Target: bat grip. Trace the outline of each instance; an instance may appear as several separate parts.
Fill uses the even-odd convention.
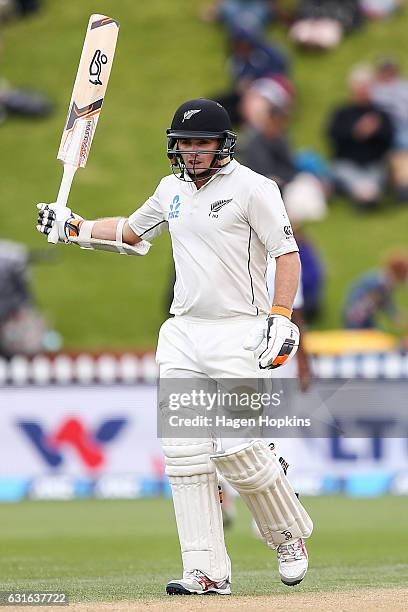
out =
[[[68,164],[64,164],[63,174],[57,198],[54,208],[56,215],[56,221],[51,229],[50,233],[48,235],[48,242],[54,244],[58,244],[58,230],[57,221],[66,213],[66,206],[74,176],[78,166],[73,166]]]

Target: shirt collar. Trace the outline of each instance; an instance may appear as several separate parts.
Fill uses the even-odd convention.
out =
[[[226,175],[230,174],[240,165],[236,160],[232,159],[229,163],[222,167],[212,176],[211,176],[209,180],[204,187],[209,184],[214,180],[221,175]]]
[[[205,187],[215,180],[221,175],[228,175],[232,173],[239,165],[239,164],[236,160],[232,159],[229,163],[222,167],[221,168],[218,172],[213,175],[208,182],[203,186]]]
[[[229,174],[233,172],[239,165],[239,163],[234,159],[232,159],[232,160],[218,171],[215,176],[217,176],[221,174]]]
[[[218,176],[231,174],[240,164],[236,160],[232,159],[229,163],[219,169],[214,175],[210,177],[209,181],[199,190],[203,189],[218,177]],[[189,181],[188,184],[193,192],[198,191],[193,181]]]

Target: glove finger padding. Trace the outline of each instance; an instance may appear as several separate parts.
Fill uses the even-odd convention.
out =
[[[70,239],[78,237],[79,231],[79,223],[84,219],[72,212],[70,208],[66,207],[59,207],[55,210],[55,204],[38,203],[37,207],[39,211],[38,216],[36,229],[41,233],[48,235],[56,222],[58,229],[58,236],[59,242],[70,243]]]
[[[286,317],[281,315],[273,315],[268,317],[266,334],[267,344],[266,348],[259,357],[259,367],[262,369],[275,369],[286,363],[291,358],[295,355],[298,348],[300,335],[298,327]]]
[[[48,204],[44,203],[40,203],[36,205],[39,212],[38,212],[36,229],[41,233],[48,235],[55,222],[56,218],[55,212]]]

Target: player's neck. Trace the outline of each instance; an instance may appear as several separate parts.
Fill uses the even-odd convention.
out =
[[[214,175],[212,175],[205,178],[197,180],[193,180],[194,183],[197,189],[198,190],[204,186],[212,177]]]
[[[204,185],[210,181],[210,180],[220,169],[221,168],[217,167],[213,169],[212,169],[210,174],[209,174],[202,178],[196,178],[192,177],[192,179],[197,189],[198,190],[204,186]]]

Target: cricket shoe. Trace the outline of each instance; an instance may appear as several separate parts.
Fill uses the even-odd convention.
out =
[[[279,573],[282,581],[285,585],[292,586],[299,584],[305,576],[308,568],[308,554],[304,542],[300,537],[287,543],[281,543],[277,549],[277,554],[279,566]]]
[[[166,589],[166,593],[170,595],[216,595],[231,595],[231,584],[229,578],[223,581],[217,582],[210,580],[204,573],[199,570],[195,570],[193,571],[185,572],[183,578],[179,580],[173,580],[168,583]]]

